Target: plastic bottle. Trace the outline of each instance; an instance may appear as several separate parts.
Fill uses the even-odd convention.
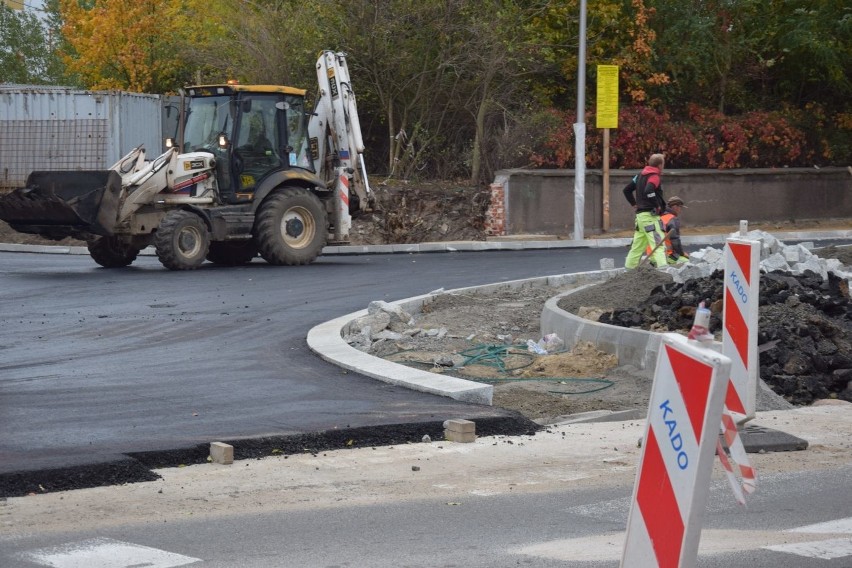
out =
[[[705,302],[701,301],[696,311],[693,325],[688,334],[688,339],[703,342],[708,342],[713,341],[714,337],[709,331],[710,317],[711,313],[709,309],[705,307]]]

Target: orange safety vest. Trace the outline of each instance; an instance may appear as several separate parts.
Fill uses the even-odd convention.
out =
[[[667,212],[660,216],[661,223],[663,230],[666,235],[664,243],[665,243],[666,253],[667,256],[672,256],[674,253],[671,242],[668,235],[666,228],[670,220],[676,216],[672,212]],[[650,255],[652,252],[652,247],[648,246],[646,249],[646,255]]]

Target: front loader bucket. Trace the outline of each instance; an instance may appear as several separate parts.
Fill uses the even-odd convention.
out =
[[[0,218],[19,232],[37,234],[52,238],[59,238],[87,233],[111,236],[115,226],[122,183],[121,175],[112,170],[96,171],[38,171],[31,173],[27,180],[27,186],[0,197]]]

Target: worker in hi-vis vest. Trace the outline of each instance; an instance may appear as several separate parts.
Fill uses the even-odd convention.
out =
[[[683,201],[680,197],[674,196],[667,200],[667,206],[665,211],[660,218],[665,234],[664,244],[666,253],[667,264],[670,265],[680,264],[688,262],[689,255],[684,251],[680,236],[680,231],[681,225],[680,216],[682,209],[686,207]],[[646,255],[650,256],[653,249],[649,246],[646,250]]]
[[[661,246],[656,246],[664,241],[665,234],[659,217],[665,209],[660,177],[664,168],[664,154],[652,154],[648,161],[648,165],[622,189],[626,199],[636,211],[633,241],[625,261],[625,267],[629,269],[638,267],[643,255],[649,246],[653,250],[651,261],[658,267],[666,266],[665,249]]]

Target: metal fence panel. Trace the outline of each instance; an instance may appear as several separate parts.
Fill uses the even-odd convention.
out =
[[[161,97],[157,95],[111,92],[82,91],[61,87],[40,87],[7,85],[0,87],[0,189],[23,187],[29,174],[35,170],[75,170],[106,169],[134,147],[144,144],[149,158],[158,156],[163,150]]]

